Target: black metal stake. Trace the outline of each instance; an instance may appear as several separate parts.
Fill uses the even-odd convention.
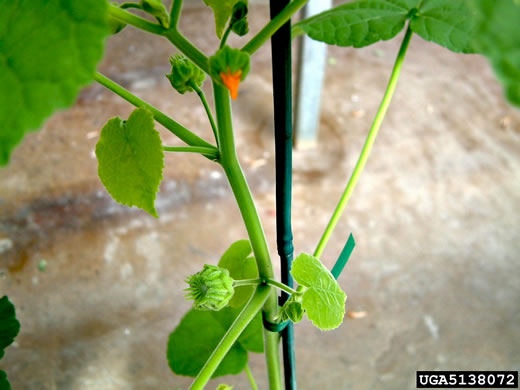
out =
[[[290,271],[293,258],[293,240],[291,224],[292,167],[292,67],[291,44],[291,25],[289,21],[278,30],[271,38],[274,103],[276,176],[276,212],[277,246],[281,264],[281,278],[282,282],[292,287],[293,281]],[[282,339],[284,366],[285,390],[293,390],[297,389],[296,380],[294,341],[294,329],[293,324],[289,323],[282,332]],[[270,8],[271,18],[275,17],[291,0],[270,0]],[[282,304],[288,299],[289,295],[282,291],[280,303]]]

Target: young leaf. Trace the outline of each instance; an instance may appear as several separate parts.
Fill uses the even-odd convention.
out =
[[[20,324],[16,318],[15,308],[6,295],[0,299],[0,360],[4,355],[4,349],[13,343],[14,339],[18,333],[20,329]]]
[[[352,46],[357,48],[367,46],[376,42],[390,39],[397,35],[403,28],[410,10],[417,4],[419,0],[359,0],[344,4],[304,20],[294,25],[292,34],[297,35],[305,33],[312,39],[340,46]]]
[[[167,348],[167,357],[169,365],[173,372],[179,375],[195,377],[199,372],[228,329],[213,315],[224,312],[226,309],[219,312],[200,311],[192,309],[183,317],[180,323],[170,335]],[[213,378],[231,374],[235,375],[240,373],[245,367],[247,363],[247,351],[242,347],[240,343],[235,343],[221,363],[213,375]]]
[[[474,3],[479,16],[479,23],[476,35],[475,43],[479,51],[483,53],[490,61],[497,77],[504,86],[506,96],[510,102],[520,107],[520,30],[518,25],[520,20],[520,2],[513,0],[502,0],[498,1],[490,0],[479,0]]]
[[[424,0],[420,8],[411,19],[410,26],[412,30],[424,39],[428,41],[432,41],[454,52],[473,53],[474,49],[472,42],[474,37],[476,25],[476,15],[471,6],[470,1],[438,0]]]
[[[0,0],[0,160],[0,165],[7,164],[11,151],[20,141],[26,132],[33,131],[42,125],[44,119],[58,109],[68,107],[73,104],[80,89],[93,79],[96,66],[102,56],[105,36],[109,33],[107,22],[107,0],[62,1],[58,0]]]
[[[322,330],[329,330],[338,327],[343,321],[345,309],[346,294],[342,291],[334,277],[326,267],[316,258],[308,254],[303,253],[294,260],[291,271],[293,277],[297,283],[308,288],[302,295],[302,306],[312,323]]]
[[[240,240],[233,243],[222,256],[217,266],[228,269],[230,274],[230,275],[234,280],[249,279],[253,279],[258,277],[258,271],[254,257],[248,257],[252,252],[251,246],[248,240]],[[235,288],[235,293],[229,303],[229,306],[237,308],[243,306],[250,298],[254,292],[254,286],[240,286]]]
[[[212,8],[215,16],[216,34],[219,39],[221,38],[225,27],[227,23],[231,16],[234,5],[240,0],[204,0],[204,3],[208,6]],[[247,4],[247,1],[244,2]],[[243,2],[245,0],[241,0]]]
[[[96,154],[98,161],[98,173],[101,180],[108,191],[115,200],[125,205],[140,207],[157,218],[154,202],[162,177],[164,155],[159,134],[154,128],[153,114],[145,108],[138,108],[132,113],[126,122],[117,117],[109,120],[102,130],[100,138],[96,146]]]

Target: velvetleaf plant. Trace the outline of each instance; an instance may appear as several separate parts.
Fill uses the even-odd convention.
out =
[[[245,371],[253,389],[258,388],[247,365],[248,353],[265,353],[270,390],[282,388],[278,349],[279,337],[275,328],[287,321],[298,322],[305,316],[321,330],[335,329],[343,322],[346,297],[333,275],[319,260],[361,174],[395,90],[409,44],[414,34],[457,53],[480,53],[488,58],[511,103],[520,106],[520,30],[516,27],[520,16],[520,1],[513,0],[353,0],[293,25],[293,38],[303,34],[328,44],[356,48],[391,39],[406,30],[385,93],[354,170],[313,255],[302,253],[294,261],[291,274],[299,286],[296,290],[276,280],[265,236],[245,177],[238,161],[234,140],[230,98],[239,99],[239,88],[250,70],[250,57],[305,4],[307,0],[293,0],[241,48],[227,46],[229,34],[248,35],[248,3],[243,0],[203,0],[215,13],[215,32],[221,43],[209,56],[192,44],[178,29],[183,0],[173,0],[170,10],[159,0],[144,0],[119,4],[100,0],[0,0],[0,164],[7,164],[13,149],[27,133],[36,130],[54,111],[72,106],[81,88],[95,81],[134,105],[137,109],[125,120],[115,116],[104,126],[96,148],[99,176],[108,192],[120,203],[141,208],[157,218],[155,199],[163,174],[165,152],[199,154],[220,165],[226,175],[242,215],[249,238],[232,244],[216,265],[205,265],[201,271],[187,278],[187,296],[195,303],[168,338],[167,361],[175,374],[195,377],[191,389],[203,389],[211,378]],[[95,71],[103,55],[104,40],[110,35],[131,27],[168,39],[180,53],[170,58],[171,72],[167,76],[174,89],[181,94],[195,92],[203,105],[214,134],[214,141],[207,141],[105,76]],[[0,329],[9,329],[0,340],[1,353],[17,334],[19,327],[12,305],[6,296],[0,300]],[[185,142],[186,146],[164,146],[154,126],[155,120]],[[207,76],[213,87],[214,107],[210,107],[201,88]],[[278,288],[291,296],[281,308],[277,303]],[[0,388],[9,390],[6,374],[0,371]],[[149,19],[138,16],[133,9],[149,14]],[[36,36],[32,33],[34,25],[42,32]]]

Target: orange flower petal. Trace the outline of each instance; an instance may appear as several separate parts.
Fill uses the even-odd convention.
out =
[[[220,74],[221,79],[225,86],[229,89],[231,96],[231,97],[234,101],[237,98],[239,85],[240,84],[242,71],[241,70],[235,71],[237,72],[232,73],[228,70],[226,73],[222,72]]]

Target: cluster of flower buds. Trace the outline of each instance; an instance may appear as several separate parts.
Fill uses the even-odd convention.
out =
[[[234,294],[233,281],[228,270],[220,267],[206,264],[201,271],[187,278],[186,282],[190,285],[186,290],[187,292],[186,297],[194,300],[194,308],[200,310],[209,310],[218,311],[225,307],[229,302]]]
[[[231,18],[230,25],[233,32],[240,36],[243,36],[247,34],[249,30],[248,25],[247,15],[248,11],[247,2],[239,1],[234,5]]]
[[[234,49],[227,46],[218,50],[216,54],[209,58],[210,73],[214,80],[216,80],[220,82],[229,89],[232,99],[236,99],[238,95],[238,90],[240,82],[244,80],[250,69],[250,59],[249,54],[238,49]]]
[[[206,77],[205,73],[192,62],[184,56],[178,54],[170,58],[170,62],[172,67],[170,74],[166,75],[174,89],[176,89],[179,93],[183,94],[186,92],[192,92],[194,87],[201,87]]]

